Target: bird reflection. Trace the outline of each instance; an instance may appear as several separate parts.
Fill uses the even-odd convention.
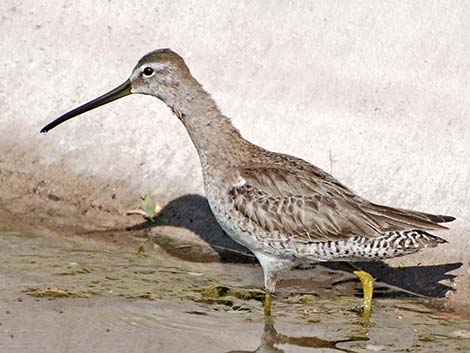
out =
[[[298,337],[293,337],[277,332],[274,326],[274,322],[272,318],[266,318],[263,333],[261,337],[260,345],[253,351],[249,351],[233,350],[226,353],[285,353],[286,351],[276,346],[281,345],[288,345],[300,347],[330,349],[340,352],[355,353],[355,351],[345,348],[340,348],[336,346],[340,343],[359,341],[366,341],[369,339],[365,336],[355,336],[348,339],[334,340],[327,340],[316,337],[308,337],[304,336]]]

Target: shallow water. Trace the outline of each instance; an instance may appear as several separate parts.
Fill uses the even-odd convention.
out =
[[[373,316],[369,325],[365,325],[353,309],[361,303],[360,298],[345,294],[347,290],[335,288],[310,294],[295,277],[285,282],[275,299],[273,320],[265,322],[262,312],[261,274],[259,267],[251,265],[220,264],[216,265],[189,263],[156,253],[150,244],[144,244],[133,252],[110,245],[76,238],[11,232],[3,232],[0,237],[0,352],[306,352],[436,352],[445,349],[449,352],[470,351],[470,322],[455,313],[444,312],[432,301],[417,299],[375,299]],[[310,271],[299,274],[328,278],[330,274]]]

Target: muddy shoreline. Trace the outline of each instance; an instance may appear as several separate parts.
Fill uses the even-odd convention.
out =
[[[365,326],[355,310],[361,303],[359,287],[344,273],[318,268],[307,271],[293,271],[281,284],[275,298],[273,321],[265,322],[262,310],[262,275],[258,265],[242,263],[196,263],[179,259],[169,255],[144,238],[136,238],[125,244],[72,235],[63,235],[19,229],[11,226],[0,231],[0,282],[2,286],[0,297],[0,346],[8,352],[72,352],[95,351],[133,352],[253,352],[261,347],[300,352],[314,348],[345,352],[398,351],[405,349],[433,352],[444,347],[453,351],[470,349],[470,321],[461,315],[447,309],[443,299],[426,300],[415,298],[375,299],[372,323]]]
[[[395,351],[414,349],[424,352],[433,352],[437,349],[470,349],[467,302],[453,300],[460,289],[456,286],[462,266],[454,262],[418,264],[419,260],[402,258],[399,263],[379,263],[367,268],[377,279],[372,326],[365,328],[355,310],[361,303],[360,285],[354,276],[334,264],[293,271],[282,277],[274,304],[274,322],[265,322],[262,312],[262,271],[251,254],[233,242],[219,229],[202,195],[187,195],[163,204],[162,216],[152,223],[137,215],[127,216],[125,210],[140,207],[138,197],[122,197],[124,190],[103,180],[100,192],[91,192],[98,180],[76,179],[79,187],[71,188],[70,181],[44,179],[40,174],[17,173],[4,169],[0,172],[2,197],[0,207],[0,274],[2,286],[0,297],[0,344],[11,352],[77,352],[81,351],[152,352],[192,352],[252,352],[261,347],[302,351],[314,348],[343,352]],[[408,294],[409,290],[434,298],[424,299]],[[414,332],[403,340],[405,327]],[[401,261],[409,263],[399,267]]]

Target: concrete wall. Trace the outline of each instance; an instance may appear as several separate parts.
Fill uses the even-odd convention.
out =
[[[70,170],[104,177],[130,179],[139,191],[169,196],[202,190],[197,156],[184,129],[163,104],[150,97],[132,96],[83,116],[44,136],[38,134],[40,127],[62,113],[109,90],[125,80],[138,59],[148,51],[161,47],[170,47],[184,56],[193,73],[215,97],[222,109],[247,138],[267,148],[297,155],[329,171],[356,191],[377,202],[466,217],[470,210],[470,121],[468,117],[470,83],[470,5],[466,2],[350,2],[316,1],[293,2],[135,1],[8,1],[2,1],[0,60],[1,148],[14,147],[3,158],[4,162],[25,146],[24,163],[15,162],[18,168],[28,168],[31,159],[55,169],[65,165]]]
[[[152,97],[132,96],[77,118],[45,136],[38,134],[42,126],[62,113],[115,87],[127,78],[138,59],[149,50],[168,46],[184,57],[196,78],[212,93],[222,109],[247,138],[266,148],[297,155],[329,171],[358,193],[380,203],[461,217],[460,245],[466,246],[470,211],[470,104],[470,3],[429,1],[250,1],[136,1],[3,0],[1,4],[0,41],[0,152],[0,167],[29,172],[41,169],[53,179],[71,173],[118,181],[125,186],[125,197],[136,199],[141,192],[151,193],[165,201],[187,193],[202,192],[202,182],[196,153],[183,127],[162,103]],[[459,256],[467,256],[461,247]]]

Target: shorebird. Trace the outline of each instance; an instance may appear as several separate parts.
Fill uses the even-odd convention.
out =
[[[201,164],[206,195],[211,209],[220,225],[230,237],[250,250],[257,258],[264,272],[265,297],[264,310],[267,317],[271,314],[272,298],[279,275],[299,265],[312,264],[325,261],[368,261],[391,258],[416,252],[423,248],[436,246],[446,240],[429,233],[429,231],[447,229],[439,223],[453,221],[453,217],[413,211],[374,204],[359,196],[323,170],[301,159],[285,154],[271,152],[244,139],[228,117],[222,114],[212,97],[192,75],[182,57],[169,49],[159,49],[147,54],[139,60],[129,79],[113,90],[61,116],[44,127],[40,132],[45,133],[65,121],[85,112],[130,94],[145,94],[157,97],[169,107],[186,128],[197,150]],[[355,270],[363,286],[363,317],[370,317],[373,286],[373,277],[364,271]]]

